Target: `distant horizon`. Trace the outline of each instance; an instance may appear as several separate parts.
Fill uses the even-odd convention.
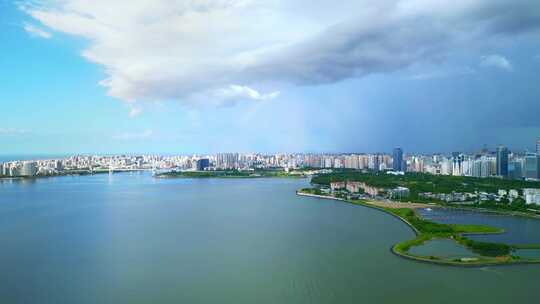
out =
[[[104,153],[94,152],[76,152],[54,153],[0,153],[0,160],[10,157],[22,157],[26,158],[33,157],[40,157],[36,159],[51,157],[69,157],[78,155],[85,156],[97,155],[96,156],[138,155],[180,156],[203,155],[212,155],[228,153],[251,154],[265,154],[269,155],[276,154],[327,154],[331,155],[362,154],[392,154],[392,148],[384,151],[313,151],[231,151],[209,152],[132,152],[108,152]],[[475,150],[428,151],[409,151],[401,147],[397,146],[393,148],[402,148],[404,155],[447,155],[456,152],[470,154],[479,153],[484,147],[482,146]],[[512,153],[536,152],[535,147],[529,148],[523,148],[517,149],[506,146],[510,151]],[[489,145],[487,148],[489,152],[494,153],[499,145],[491,147]]]

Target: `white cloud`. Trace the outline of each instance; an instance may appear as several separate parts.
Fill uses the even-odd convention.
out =
[[[49,29],[85,38],[90,45],[82,54],[87,60],[103,66],[108,76],[100,84],[108,89],[108,94],[133,104],[143,101],[177,101],[186,104],[209,103],[230,102],[232,97],[254,100],[268,100],[278,96],[277,92],[287,85],[311,85],[336,82],[344,79],[376,73],[394,72],[420,62],[441,62],[452,50],[488,42],[491,37],[503,38],[538,30],[540,26],[540,2],[533,0],[455,0],[450,2],[421,0],[387,0],[375,1],[361,0],[337,1],[279,0],[172,0],[168,1],[140,0],[111,1],[107,0],[50,0],[38,5],[23,6],[23,10]],[[258,92],[262,88],[276,93],[263,94]]]
[[[215,95],[220,98],[229,99],[249,99],[262,101],[265,100],[270,100],[278,97],[280,93],[279,91],[272,92],[267,94],[263,94],[251,88],[246,86],[235,85],[231,85],[227,88],[223,89],[217,91]]]
[[[494,54],[495,55],[490,55],[482,57],[482,59],[480,65],[486,67],[493,67],[501,69],[507,71],[512,71],[513,67],[509,60],[503,56]]]
[[[134,140],[147,139],[152,137],[154,133],[152,130],[144,130],[146,131],[138,132],[129,132],[120,134],[113,136],[113,139],[120,140]]]
[[[46,31],[31,24],[25,24],[24,26],[24,30],[34,37],[38,37],[46,39],[50,39],[52,36],[53,35]]]
[[[128,113],[128,116],[132,118],[137,116],[141,114],[142,113],[142,109],[137,107],[131,106]]]

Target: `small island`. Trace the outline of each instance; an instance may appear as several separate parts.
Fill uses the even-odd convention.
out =
[[[392,215],[406,223],[417,234],[414,239],[402,241],[392,246],[391,251],[398,256],[418,261],[453,266],[473,266],[504,265],[530,263],[540,263],[540,258],[523,258],[511,254],[518,249],[540,249],[540,244],[518,245],[478,241],[467,237],[476,234],[495,234],[504,233],[504,229],[482,225],[464,225],[436,223],[422,218],[416,210],[420,208],[468,208],[472,210],[488,211],[520,216],[536,217],[537,206],[524,206],[523,202],[512,203],[504,200],[505,196],[493,197],[494,201],[479,199],[486,196],[477,196],[478,200],[463,204],[436,199],[433,197],[444,197],[460,191],[475,189],[477,193],[491,190],[500,193],[500,189],[527,187],[540,187],[537,182],[511,181],[499,179],[490,180],[482,179],[433,176],[425,174],[401,174],[397,175],[378,172],[362,172],[345,170],[340,172],[314,176],[311,181],[312,187],[298,190],[298,195],[338,200],[349,203],[377,209]],[[475,257],[449,258],[438,256],[425,256],[413,254],[410,249],[436,239],[451,240],[466,248],[476,255]],[[421,195],[428,190],[432,195],[428,197]]]

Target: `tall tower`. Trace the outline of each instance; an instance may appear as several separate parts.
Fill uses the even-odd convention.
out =
[[[508,177],[508,153],[509,155],[508,149],[504,146],[499,146],[497,149],[497,157],[496,164],[497,168],[496,172],[497,176]]]
[[[540,139],[538,139],[536,143],[536,152],[539,157],[540,155]]]
[[[524,161],[524,165],[523,172],[525,178],[540,178],[540,157],[539,157],[534,153],[528,153],[525,157]]]
[[[380,169],[380,158],[378,153],[377,153],[369,156],[369,167],[375,171],[379,171]]]
[[[403,168],[403,150],[400,148],[395,148],[393,151],[393,170],[396,171],[404,171]]]

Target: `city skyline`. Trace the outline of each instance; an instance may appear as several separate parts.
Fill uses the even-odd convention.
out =
[[[0,39],[6,42],[0,50],[1,83],[0,102],[4,114],[0,124],[0,154],[153,153],[216,153],[221,151],[304,152],[390,151],[398,145],[406,151],[429,152],[475,151],[485,144],[492,148],[502,144],[511,149],[535,150],[535,142],[540,136],[539,104],[540,32],[540,4],[536,1],[461,1],[445,4],[428,3],[410,0],[392,1],[343,1],[339,6],[331,1],[322,1],[315,7],[304,1],[210,1],[200,4],[190,1],[157,2],[137,1],[112,4],[108,1],[25,1],[13,2],[2,0],[0,4]]]
[[[225,152],[213,154],[169,155],[158,154],[74,155],[67,157],[48,157],[29,159],[0,159],[0,177],[16,177],[49,176],[71,174],[89,174],[109,172],[116,170],[171,170],[204,171],[229,170],[250,171],[256,169],[281,168],[286,170],[308,168],[368,170],[375,171],[389,171],[401,174],[407,172],[428,173],[434,175],[446,175],[476,177],[496,177],[515,180],[540,180],[540,153],[528,151],[510,151],[505,145],[500,145],[493,151],[485,147],[475,153],[453,152],[449,154],[433,153],[429,154],[415,153],[404,153],[403,148],[397,147],[390,153],[251,153]]]

